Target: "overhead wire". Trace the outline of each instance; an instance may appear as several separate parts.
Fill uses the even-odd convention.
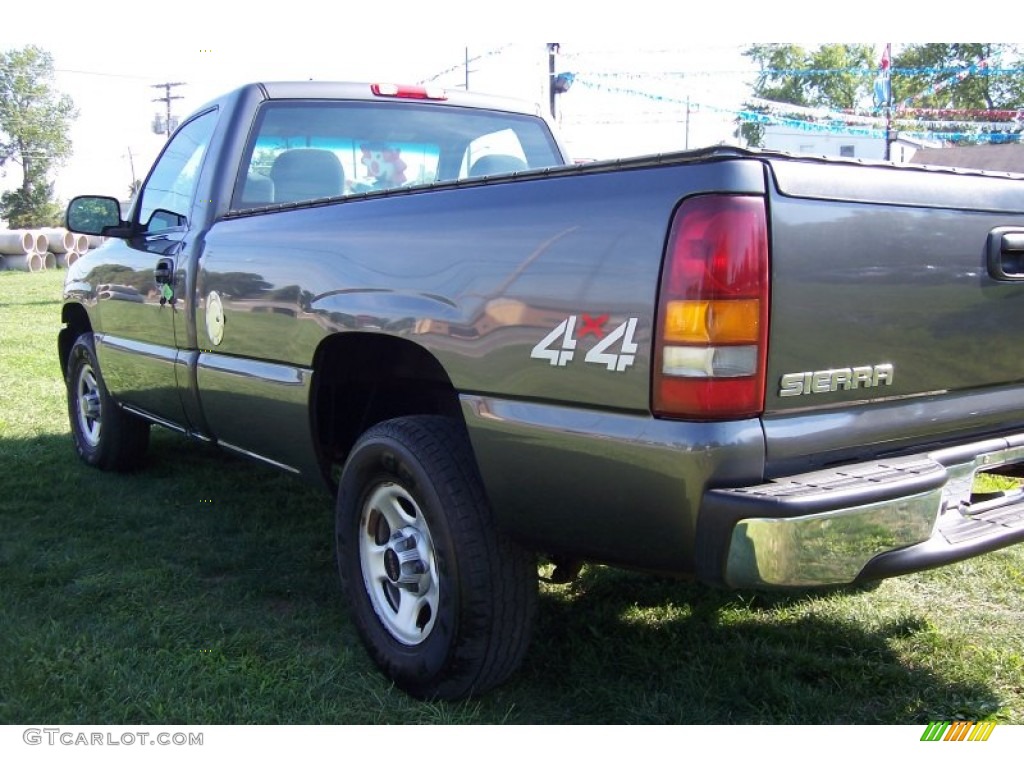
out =
[[[994,66],[982,58],[964,66],[888,68],[889,74],[912,76],[946,76],[941,82],[929,86],[921,93],[893,105],[893,115],[900,115],[901,133],[910,137],[954,141],[967,139],[1004,142],[1019,140],[1024,126],[1024,109],[965,110],[960,112],[911,107],[912,103],[918,98],[936,93],[945,87],[973,75],[991,76],[1023,74],[1024,66]],[[581,70],[574,73],[578,83],[587,88],[668,104],[686,104],[688,110],[701,109],[735,115],[737,122],[783,125],[807,131],[846,134],[862,132],[877,138],[885,138],[884,125],[880,125],[883,109],[837,111],[784,104],[776,105],[792,115],[782,116],[754,109],[733,109],[695,102],[690,99],[614,84],[623,80],[650,82],[728,74],[723,70],[694,69],[652,73],[644,71]],[[879,68],[847,67],[828,69],[753,69],[744,71],[755,76],[812,76],[847,74],[867,77],[879,75]],[[858,128],[851,127],[850,121],[875,124]],[[814,119],[804,120],[791,116],[802,114]],[[933,117],[962,119],[927,120]],[[962,117],[981,118],[972,122]],[[913,127],[928,129],[914,132]]]
[[[644,82],[743,75],[763,77],[850,75],[866,77],[879,74],[878,68],[858,67],[832,68],[752,68],[746,69],[723,69],[703,68],[668,70],[638,70],[578,69],[573,72],[577,83],[586,88],[635,97],[670,105],[688,104],[691,111],[703,110],[734,115],[738,122],[778,123],[782,118],[752,110],[729,108],[635,88],[622,87],[599,81],[631,80]],[[981,61],[962,66],[924,67],[889,67],[890,75],[917,76],[951,76],[961,80],[971,75],[1008,76],[1024,74],[1024,66],[993,66]],[[421,84],[429,83],[506,52],[512,46],[505,44],[465,59],[417,82]],[[909,105],[917,96],[894,105],[894,115],[914,114],[922,118],[916,122],[936,127],[966,124],[963,120],[926,120],[935,115],[936,110],[929,108],[914,108]],[[1004,109],[982,110],[962,110],[962,115],[980,118],[990,123],[1020,123],[1022,110]],[[622,50],[582,50],[562,49],[559,53],[560,59],[585,63],[588,57],[603,57],[614,54],[625,54]],[[56,73],[148,81],[154,76],[61,68],[55,68]],[[1020,136],[1017,132],[964,133],[939,131],[926,134],[939,139],[950,136],[976,138],[988,136],[998,139]],[[634,49],[627,54],[634,60],[647,56],[681,54],[680,48]],[[802,124],[809,130],[820,132],[823,126],[815,121],[786,118],[788,125]],[[881,109],[848,111],[849,116],[880,117]],[[843,133],[834,121],[824,129]],[[955,116],[952,109],[937,110],[949,117]],[[795,114],[802,109],[793,105],[786,105]],[[736,46],[722,45],[718,48],[734,50]],[[900,118],[901,124],[906,124],[906,118]]]

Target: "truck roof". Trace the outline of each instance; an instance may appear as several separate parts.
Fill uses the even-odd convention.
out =
[[[273,81],[248,83],[208,102],[199,111],[215,104],[224,104],[256,91],[261,99],[320,99],[405,101],[416,103],[427,101],[440,105],[488,109],[544,117],[543,109],[539,104],[519,99],[451,89],[429,88],[431,97],[418,97],[375,95],[373,85],[392,85],[404,89],[416,89],[425,90],[426,86],[405,84],[338,81]],[[431,96],[435,93],[441,94],[440,98]]]

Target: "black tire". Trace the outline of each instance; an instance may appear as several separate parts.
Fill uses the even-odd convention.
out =
[[[103,381],[96,356],[92,332],[77,337],[69,353],[66,382],[70,427],[75,450],[86,464],[105,470],[129,471],[139,468],[143,462],[149,441],[150,423],[122,410],[110,396]]]
[[[341,582],[356,629],[378,667],[402,689],[417,698],[453,700],[479,694],[503,682],[517,669],[528,647],[537,600],[537,572],[534,557],[498,532],[463,428],[449,418],[426,416],[394,419],[374,426],[357,441],[342,472],[336,508],[336,545]]]

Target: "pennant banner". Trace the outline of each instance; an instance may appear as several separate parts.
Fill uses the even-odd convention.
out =
[[[731,116],[735,122],[774,125],[814,133],[886,139],[885,125],[876,113],[873,117],[752,99],[752,109],[730,109],[686,99],[593,82],[577,75],[576,84],[595,90],[640,98],[658,103],[688,106],[691,112],[699,110]],[[966,141],[999,143],[1020,142],[1024,123],[1024,110],[1003,112],[1014,115],[1014,121],[996,121],[981,123],[966,123],[962,121],[933,121],[927,124],[928,130],[913,130],[922,122],[911,120],[899,120],[899,124],[907,126],[899,131],[901,137],[926,141]],[[934,130],[940,127],[952,130]]]

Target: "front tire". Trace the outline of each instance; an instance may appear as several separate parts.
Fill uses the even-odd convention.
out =
[[[341,477],[336,510],[336,537],[339,574],[357,631],[377,665],[406,692],[423,699],[457,699],[481,693],[504,681],[519,666],[528,646],[538,591],[534,558],[498,532],[464,430],[451,419],[425,416],[395,419],[376,425],[362,436],[352,450]]]
[[[86,333],[77,337],[69,353],[66,381],[69,417],[73,443],[77,453],[84,462],[99,469],[125,471],[137,469],[141,465],[148,447],[150,423],[122,410],[110,396],[103,381],[95,351],[93,333]]]

